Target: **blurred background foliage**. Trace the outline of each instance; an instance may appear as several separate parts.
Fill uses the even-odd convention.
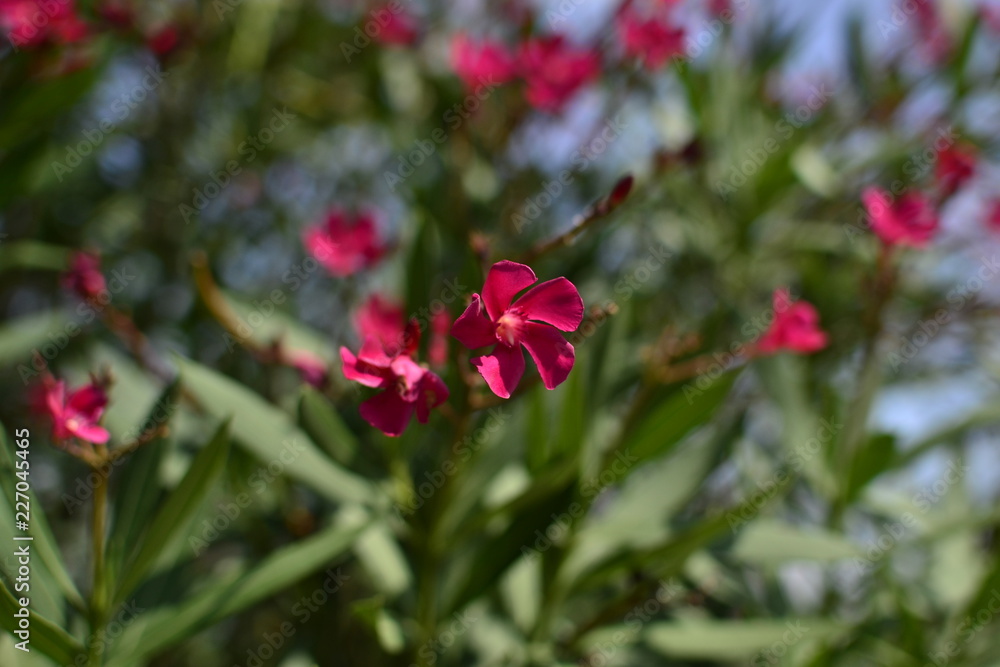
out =
[[[35,612],[36,650],[27,657],[0,639],[0,664],[62,665],[94,639],[75,599],[90,589],[86,467],[47,446],[47,426],[28,413],[35,350],[74,384],[105,368],[115,377],[105,423],[119,442],[167,414],[170,432],[141,447],[113,474],[109,572],[133,585],[101,664],[116,665],[853,665],[997,665],[996,611],[1000,610],[998,396],[996,230],[988,209],[996,193],[1000,40],[996,8],[941,1],[931,27],[920,17],[931,3],[734,1],[724,22],[717,3],[678,2],[690,50],[651,72],[622,56],[613,25],[619,2],[404,2],[417,34],[401,41],[362,35],[377,8],[360,2],[239,0],[147,3],[77,2],[87,38],[0,49],[0,413],[6,431],[31,426],[36,518],[50,525],[54,557],[35,560]],[[369,293],[389,294],[415,315],[459,285],[449,314],[457,316],[493,261],[531,257],[535,247],[567,230],[629,173],[633,192],[573,240],[529,262],[541,279],[564,275],[578,286],[588,309],[570,379],[552,393],[535,384],[495,408],[470,411],[463,428],[440,414],[393,440],[368,427],[356,410],[363,396],[339,372],[337,348],[360,343],[350,316]],[[491,90],[474,113],[453,115],[469,98],[449,59],[450,40],[461,31],[514,41],[555,31],[602,55],[601,75],[557,114],[534,110],[517,82]],[[928,250],[899,253],[889,291],[879,280],[879,251],[859,198],[866,185],[934,188],[942,135],[977,157],[975,176],[941,207],[942,231]],[[374,270],[336,279],[308,259],[301,236],[333,206],[372,209],[393,250]],[[818,354],[734,362],[733,345],[753,343],[768,326],[772,291],[782,286],[815,305],[832,343]],[[334,368],[323,392],[303,385],[293,369],[263,362],[221,326],[212,293],[252,326],[254,345],[281,344],[316,355]],[[60,286],[72,248],[99,251],[115,311],[136,324],[140,340]],[[451,359],[441,372],[459,416],[469,399],[467,355],[451,340]],[[400,512],[428,482],[435,489],[415,512]],[[456,451],[470,453],[454,476],[440,472]],[[3,509],[0,526],[9,535],[14,511]],[[609,122],[620,136],[595,142]],[[695,359],[699,375],[677,374]],[[944,308],[947,325],[927,325]]]

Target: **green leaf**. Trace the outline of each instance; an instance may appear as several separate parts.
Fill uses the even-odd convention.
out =
[[[658,457],[680,442],[686,435],[709,420],[713,416],[728,394],[739,372],[732,372],[715,379],[704,390],[694,382],[685,385],[684,389],[675,392],[637,427],[633,435],[628,438],[627,448],[632,456],[637,457],[639,462]]]
[[[135,557],[127,565],[122,575],[115,599],[120,602],[140,583],[157,560],[193,517],[195,512],[224,468],[229,449],[228,422],[223,422],[210,441],[195,457],[186,475],[170,495],[143,536]]]
[[[211,369],[185,359],[179,359],[183,383],[200,402],[208,412],[220,418],[232,417],[231,427],[238,444],[264,461],[271,461],[282,452],[291,450],[295,458],[283,457],[279,461],[288,475],[308,485],[331,500],[345,502],[373,503],[377,499],[376,490],[372,484],[339,466],[322,453],[305,433],[296,427],[285,413],[269,404],[248,389]]]
[[[69,248],[53,245],[31,240],[22,240],[9,243],[0,243],[0,270],[19,269],[38,269],[58,271],[66,270],[69,260]]]
[[[741,661],[751,658],[755,654],[778,644],[786,649],[801,640],[812,641],[827,640],[843,631],[844,627],[826,619],[808,618],[810,619],[722,620],[690,619],[667,623],[652,623],[643,631],[643,639],[654,650],[668,657],[698,660]],[[767,658],[772,656],[768,653],[760,657]]]
[[[53,659],[59,665],[72,665],[85,648],[78,641],[52,622],[33,611],[29,611],[30,629],[29,647]],[[5,585],[0,584],[0,626],[13,634],[18,628],[18,619],[13,615],[21,609],[16,599]]]
[[[84,602],[67,569],[42,507],[33,491],[28,490],[31,508],[30,535],[34,538],[31,543],[32,550],[38,557],[39,561],[51,576],[53,581],[66,599],[78,609],[84,609]],[[10,509],[7,513],[10,517],[14,517],[12,501],[15,497],[15,464],[14,444],[7,436],[7,429],[0,423],[0,489]],[[29,454],[29,463],[37,460],[36,454]],[[34,447],[36,443],[32,442],[30,447]]]
[[[787,524],[779,520],[759,519],[743,530],[731,554],[736,558],[756,564],[773,565],[792,560],[833,561],[861,556],[862,552],[842,535],[813,528],[805,529]]]
[[[890,469],[897,456],[895,435],[887,434],[879,434],[868,438],[861,446],[858,452],[851,462],[852,470],[849,478],[850,484],[846,491],[846,502],[851,502],[856,499],[866,486],[870,482],[882,473]]]
[[[309,352],[328,362],[332,361],[334,348],[329,337],[310,328],[279,310],[272,302],[262,300],[263,305],[259,307],[252,304],[248,304],[233,295],[226,293],[225,298],[231,309],[241,320],[250,332],[251,339],[261,345],[267,346],[279,339],[288,349]],[[250,321],[255,322],[253,326],[245,323]]]
[[[0,327],[0,364],[17,364],[25,366],[30,372],[21,377],[26,384],[38,377],[38,373],[33,367],[31,355],[33,350],[51,342],[47,335],[66,333],[66,328],[70,321],[68,314],[58,310],[32,314],[7,322]]]
[[[304,430],[336,461],[343,465],[349,465],[354,458],[358,449],[358,440],[345,424],[327,398],[311,387],[304,385],[298,407],[299,422]]]
[[[271,596],[320,569],[348,550],[371,521],[369,515],[360,515],[328,528],[313,536],[277,551],[249,571],[242,566],[234,572],[214,577],[211,584],[178,604],[145,612],[123,635],[115,646],[115,654],[107,667],[126,667],[142,663],[144,658],[153,656],[203,630],[207,627]]]

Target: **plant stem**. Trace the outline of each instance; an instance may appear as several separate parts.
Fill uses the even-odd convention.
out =
[[[107,595],[105,577],[105,539],[108,501],[108,475],[100,468],[93,468],[98,477],[95,484],[92,508],[92,534],[93,578],[90,605],[90,622],[91,638],[88,650],[88,667],[99,667],[101,663],[103,626],[106,620]]]

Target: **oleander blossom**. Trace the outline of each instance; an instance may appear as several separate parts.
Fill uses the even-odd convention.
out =
[[[921,248],[926,246],[937,232],[939,220],[932,204],[925,196],[917,192],[904,193],[899,199],[893,201],[887,192],[875,187],[868,187],[863,192],[862,199],[871,222],[871,226],[876,235],[887,245],[900,245]]]
[[[389,3],[371,13],[378,27],[377,31],[374,36],[377,41],[384,45],[407,47],[415,44],[420,35],[420,28],[416,19],[411,15],[403,11],[397,3]]]
[[[77,251],[71,256],[69,269],[62,277],[62,285],[72,291],[79,297],[85,301],[89,301],[97,297],[107,290],[105,279],[100,269],[101,265],[100,257],[96,253],[81,251]]]
[[[304,246],[334,276],[345,277],[369,268],[375,264],[385,255],[387,248],[380,238],[377,229],[374,215],[369,212],[362,212],[352,215],[339,208],[335,208],[328,213],[325,221],[307,230],[304,236]]]
[[[361,404],[358,411],[369,424],[390,436],[400,436],[415,413],[420,424],[428,422],[430,410],[442,404],[450,396],[447,387],[437,375],[419,364],[408,354],[390,356],[376,339],[368,337],[356,357],[347,347],[341,347],[342,370],[346,378],[366,386],[384,390]]]
[[[500,42],[485,39],[474,42],[467,34],[458,34],[453,39],[451,45],[451,65],[468,90],[474,90],[486,80],[502,84],[511,80],[517,75],[517,64],[514,55]]]
[[[1000,232],[1000,199],[995,199],[987,204],[986,213],[986,224],[988,228],[995,232]]]
[[[56,381],[49,376],[42,389],[41,409],[52,420],[54,440],[61,444],[72,438],[95,444],[105,444],[109,439],[109,432],[98,424],[109,400],[103,387],[93,382],[68,393],[65,381],[61,380]]]
[[[683,55],[685,51],[685,32],[683,28],[673,25],[668,19],[658,16],[644,17],[634,10],[628,8],[618,16],[617,27],[620,41],[627,57],[640,59],[648,70],[660,67],[673,57]]]
[[[16,48],[34,48],[46,43],[66,44],[80,41],[88,35],[88,25],[78,16],[73,0],[59,0],[55,2],[42,2],[38,0],[0,0],[0,28]]]
[[[582,322],[584,310],[583,302],[577,289],[568,279],[561,277],[538,284],[514,301],[515,295],[537,282],[536,274],[528,266],[510,261],[502,261],[492,265],[485,282],[482,295],[474,294],[471,303],[452,326],[452,335],[470,350],[494,345],[491,353],[470,359],[491,390],[499,397],[509,398],[521,379],[525,368],[522,346],[528,351],[538,368],[544,386],[551,391],[565,380],[575,363],[575,349],[559,332],[573,332]]]
[[[317,356],[305,351],[297,350],[283,353],[283,361],[298,372],[302,381],[317,389],[324,389],[329,383],[328,363]]]
[[[827,334],[820,328],[818,312],[812,304],[804,301],[793,302],[787,289],[776,289],[773,294],[774,319],[757,346],[757,352],[765,355],[777,353],[781,351],[789,351],[801,354],[809,354],[825,348],[828,342]]]
[[[593,50],[573,47],[561,36],[530,39],[522,44],[518,53],[519,67],[527,85],[526,98],[531,105],[540,110],[553,113],[557,112],[585,85],[597,77],[600,71],[600,57]]]

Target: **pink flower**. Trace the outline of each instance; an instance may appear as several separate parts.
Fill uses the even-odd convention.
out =
[[[102,387],[94,383],[86,385],[66,395],[65,381],[55,381],[50,378],[43,388],[43,401],[42,406],[45,412],[53,420],[53,436],[56,441],[62,442],[74,437],[87,442],[98,444],[105,444],[110,437],[108,431],[102,427],[98,423],[108,403],[107,395]]]
[[[862,199],[871,220],[872,229],[886,245],[903,245],[920,248],[927,245],[938,229],[938,218],[935,210],[927,198],[920,193],[912,192],[905,194],[893,202],[888,193],[875,187],[868,187],[863,191]]]
[[[916,0],[916,11],[917,37],[933,63],[939,63],[946,59],[952,49],[951,38],[942,21],[935,0]]]
[[[590,50],[573,48],[560,36],[529,39],[519,48],[519,63],[523,76],[527,83],[527,100],[533,106],[546,112],[558,112],[581,87],[599,75],[600,61],[598,54]]]
[[[161,58],[167,56],[178,46],[180,39],[180,35],[176,26],[168,24],[147,36],[146,43],[149,49],[156,55]]]
[[[545,387],[552,390],[566,379],[575,362],[575,350],[558,331],[573,332],[581,323],[583,316],[583,302],[576,287],[563,276],[537,285],[512,303],[514,296],[537,281],[534,272],[527,266],[509,261],[501,261],[492,266],[486,279],[482,296],[474,293],[471,303],[452,327],[452,335],[468,348],[473,349],[495,345],[491,353],[471,360],[490,388],[498,396],[508,399],[523,375],[525,364],[521,346],[525,347],[536,363]]]
[[[430,363],[433,367],[440,367],[446,365],[448,360],[448,335],[452,325],[451,317],[447,310],[443,310],[433,315],[431,321],[431,331],[432,333],[428,350],[428,355]]]
[[[380,260],[387,249],[378,236],[374,218],[370,213],[362,212],[352,216],[341,209],[336,208],[330,211],[325,222],[309,229],[304,236],[304,243],[308,251],[335,276],[345,277],[372,266]]]
[[[72,291],[85,301],[89,301],[97,297],[106,291],[106,282],[100,270],[100,258],[96,253],[77,251],[71,257],[69,270],[62,277],[62,282],[64,286]]]
[[[485,81],[492,83],[504,83],[514,78],[517,72],[516,61],[512,53],[500,42],[485,40],[474,42],[465,34],[459,34],[454,37],[451,44],[451,63],[456,73],[463,81],[467,89],[473,90]]]
[[[405,430],[415,412],[419,423],[428,422],[430,410],[442,404],[449,397],[449,391],[440,377],[418,364],[409,355],[389,356],[375,338],[367,338],[356,357],[346,346],[340,349],[343,372],[346,378],[383,391],[362,403],[359,409],[361,415],[369,424],[390,436],[398,436]]]
[[[376,40],[385,45],[402,46],[410,46],[416,42],[419,36],[419,25],[412,16],[403,12],[401,8],[393,9],[393,2],[372,12],[372,16],[378,27],[374,35]]]
[[[378,294],[372,294],[356,312],[354,318],[354,324],[360,339],[364,340],[370,337],[375,339],[386,349],[391,353],[401,346],[406,319],[402,305]]]
[[[946,198],[952,195],[974,175],[977,161],[975,155],[965,149],[952,145],[942,150],[937,152],[937,160],[935,172],[935,177],[942,190],[942,196]]]
[[[828,341],[826,333],[819,328],[819,316],[814,306],[806,301],[792,302],[787,289],[777,289],[773,294],[774,319],[757,346],[757,351],[762,354],[772,354],[785,350],[805,354],[813,353],[826,347]]]
[[[313,354],[302,351],[285,352],[285,363],[298,371],[302,381],[318,389],[322,389],[326,387],[329,381],[328,366],[326,362]]]
[[[685,53],[685,32],[683,28],[675,26],[665,19],[656,17],[644,18],[630,8],[620,14],[618,20],[618,33],[627,56],[640,59],[648,69],[653,69],[661,66],[671,58]]]
[[[9,38],[14,46],[20,48],[31,48],[47,42],[62,43],[70,43],[78,41],[87,36],[88,30],[87,26],[76,13],[73,0],[58,0],[54,2],[42,2],[38,0],[0,0],[0,28]]]

